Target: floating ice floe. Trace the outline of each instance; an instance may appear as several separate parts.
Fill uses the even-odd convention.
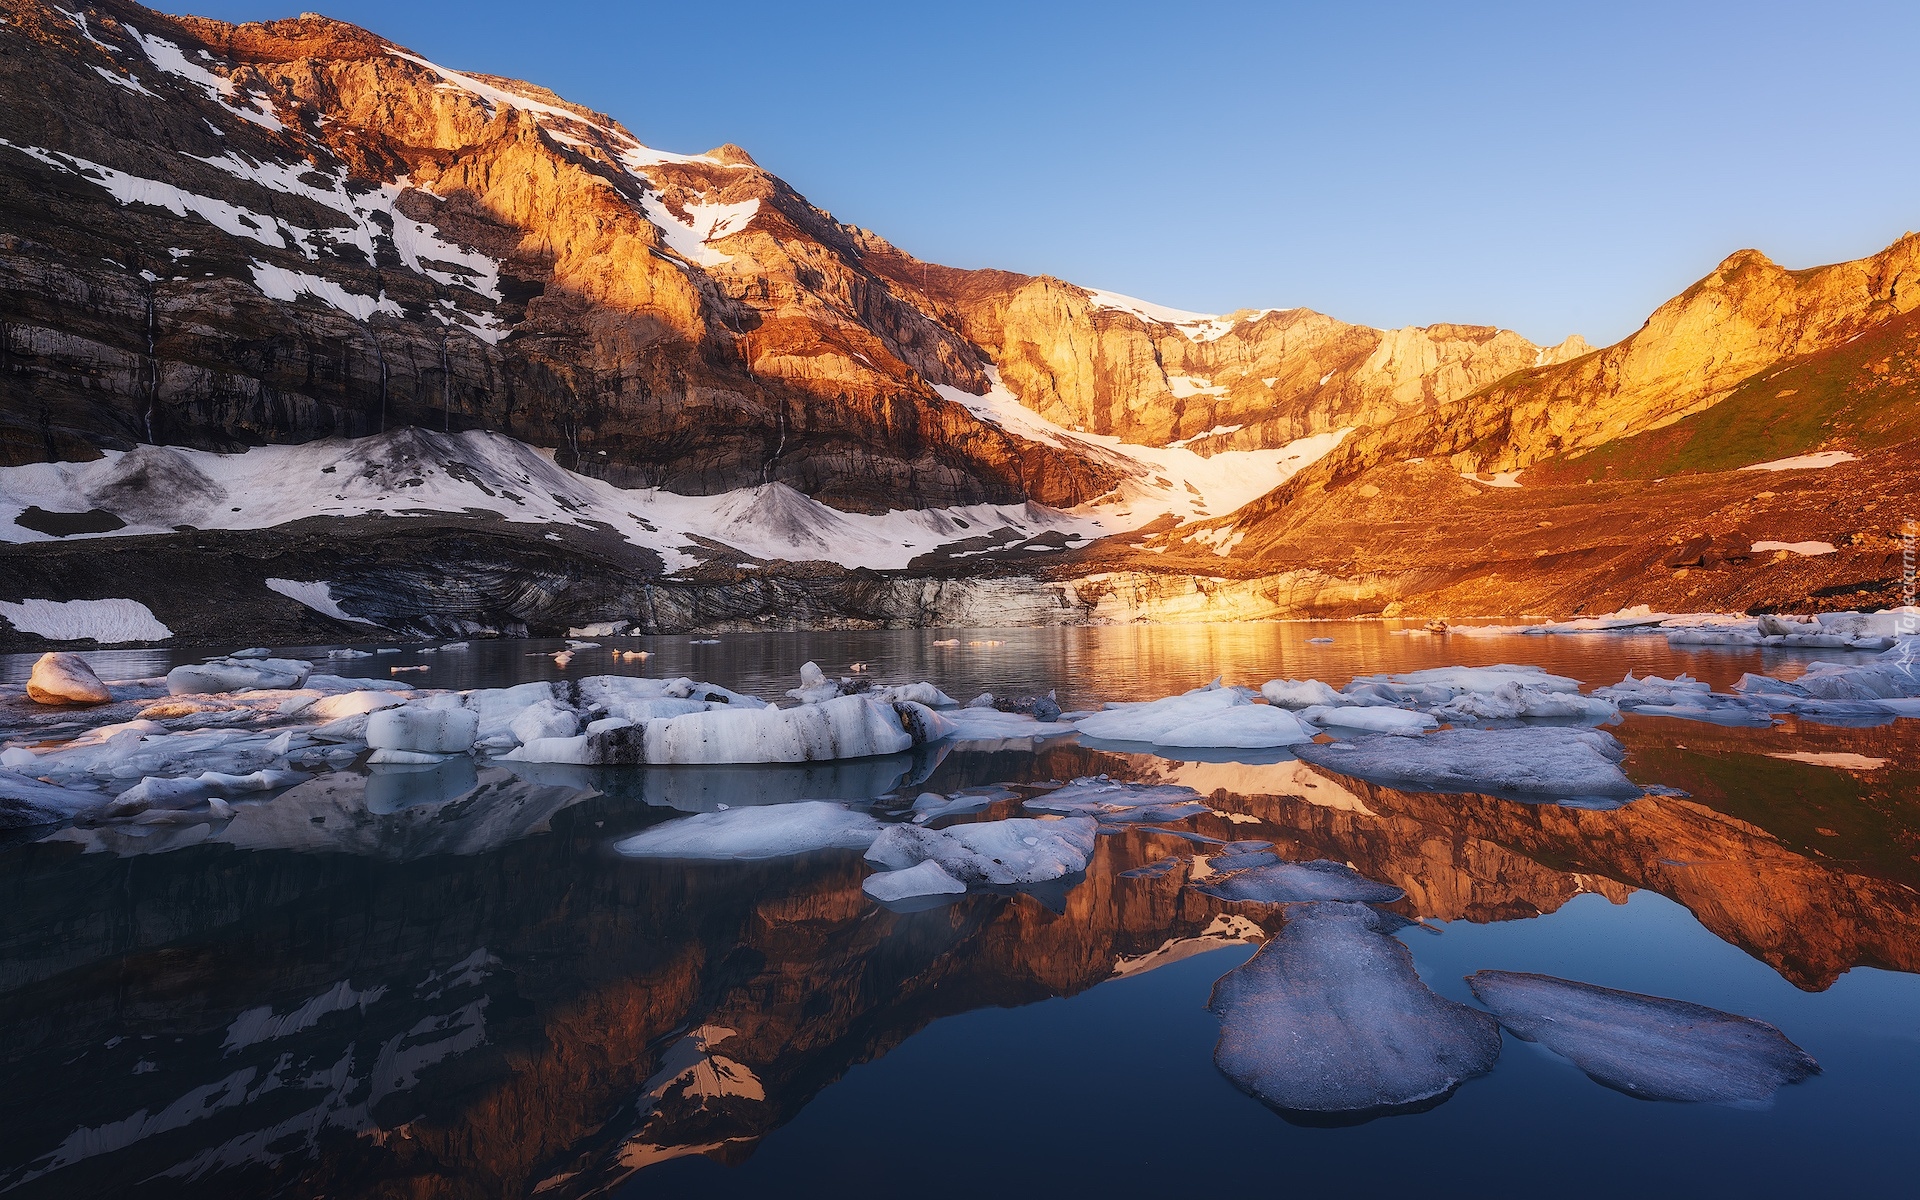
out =
[[[1502,1048],[1498,1026],[1489,1015],[1437,995],[1420,982],[1407,947],[1386,934],[1391,919],[1362,904],[1319,902],[1290,907],[1284,927],[1250,961],[1217,981],[1209,1007],[1222,1019],[1215,1063],[1234,1083],[1280,1111],[1360,1120],[1437,1104],[1464,1081],[1491,1070]]]
[[[1236,748],[1253,749],[1285,747],[1311,741],[1316,734],[1289,710],[1268,704],[1246,704],[1232,707],[1223,712],[1178,725],[1153,739],[1154,746],[1173,748]]]
[[[933,830],[914,825],[889,825],[873,840],[866,860],[889,871],[900,871],[931,860],[949,876],[964,883],[1006,886],[1042,883],[1086,870],[1097,835],[1096,821],[1082,817],[1048,820],[1019,818]]]
[[[1336,706],[1343,703],[1342,696],[1329,685],[1317,679],[1301,680],[1272,680],[1262,685],[1260,692],[1270,705],[1293,709],[1301,709],[1317,706]]]
[[[1300,718],[1315,724],[1387,735],[1416,735],[1435,728],[1439,723],[1437,718],[1425,713],[1389,706],[1379,705],[1360,707],[1334,707],[1316,706],[1301,711]]]
[[[1104,776],[1081,777],[1063,787],[1024,802],[1027,812],[1049,813],[1093,818],[1107,823],[1136,823],[1176,821],[1211,811],[1194,790],[1183,786],[1116,781]]]
[[[1406,893],[1400,888],[1370,880],[1344,864],[1323,860],[1307,862],[1270,862],[1232,869],[1233,855],[1209,859],[1209,866],[1223,872],[1193,884],[1197,890],[1224,900],[1282,904],[1318,901],[1364,902],[1370,904],[1388,904],[1404,898]]]
[[[201,664],[190,664],[174,668],[167,676],[169,692],[175,695],[204,695],[236,692],[246,690],[296,690],[306,683],[312,671],[311,664],[303,661],[265,658],[243,658],[234,656],[213,659]]]
[[[1255,693],[1246,688],[1223,687],[1217,679],[1211,683],[1180,695],[1153,701],[1110,704],[1102,711],[1078,720],[1075,725],[1083,736],[1109,741],[1152,743],[1187,726],[1222,715],[1229,709],[1250,704]]]
[[[1537,974],[1482,971],[1467,978],[1474,993],[1510,1032],[1567,1058],[1597,1082],[1641,1099],[1765,1105],[1780,1087],[1819,1073],[1818,1063],[1768,1023],[1691,1003],[1637,994]]]
[[[1612,807],[1641,796],[1645,790],[1631,782],[1618,765],[1626,753],[1618,741],[1602,731],[1564,727],[1442,730],[1416,737],[1364,736],[1331,745],[1308,745],[1297,748],[1300,757],[1324,769],[1382,784],[1443,792],[1476,792],[1524,799]]]
[[[951,876],[935,860],[929,859],[911,867],[872,874],[863,881],[862,888],[870,896],[885,903],[925,897],[966,893],[967,884]]]
[[[631,857],[710,860],[760,860],[828,849],[867,849],[882,827],[872,816],[826,801],[802,801],[689,815],[658,825],[615,843],[617,852]]]
[[[524,761],[599,765],[789,763],[893,754],[949,735],[954,727],[927,707],[909,702],[890,704],[855,694],[787,710],[771,708],[735,710],[729,706],[641,721],[613,717],[589,726],[587,732],[576,737],[537,739],[504,756]]]

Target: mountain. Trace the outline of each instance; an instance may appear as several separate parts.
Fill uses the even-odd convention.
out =
[[[1508,330],[1451,324],[1378,331],[1298,308],[1197,315],[1043,276],[929,264],[821,210],[738,147],[671,153],[533,83],[459,72],[321,15],[239,26],[108,1],[70,11],[39,0],[0,3],[0,543],[15,584],[2,599],[126,597],[146,604],[184,641],[249,629],[257,639],[342,636],[342,614],[402,632],[547,631],[618,618],[649,628],[1213,617],[1560,606],[1649,587],[1640,559],[1672,557],[1666,538],[1836,534],[1812,514],[1701,522],[1752,489],[1734,474],[1710,497],[1619,484],[1648,443],[1746,396],[1765,373],[1813,361],[1882,381],[1876,448],[1907,440],[1913,376],[1853,359],[1913,312],[1916,238],[1860,262],[1795,273],[1742,251],[1615,347],[1536,346]],[[1783,603],[1888,577],[1849,554],[1799,563],[1772,592],[1714,576],[1689,585],[1700,603]],[[1821,423],[1773,422],[1776,458],[1858,441],[1852,407]],[[1862,486],[1910,485],[1892,454],[1886,475],[1794,474],[1780,493]],[[1595,530],[1588,544],[1531,545],[1546,523]],[[1490,491],[1459,476],[1519,471],[1527,484]],[[14,628],[0,638],[24,648],[51,636]],[[1609,464],[1589,492],[1580,462]],[[1449,512],[1492,506],[1447,531]]]

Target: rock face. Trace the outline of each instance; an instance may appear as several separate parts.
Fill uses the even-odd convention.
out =
[[[8,462],[93,455],[95,449],[164,441],[211,448],[369,433],[400,425],[494,429],[558,450],[563,465],[622,483],[704,493],[777,479],[849,509],[1027,497],[1068,505],[1108,487],[1102,468],[1009,436],[934,393],[934,383],[985,390],[979,353],[860,264],[861,240],[731,146],[694,157],[653,152],[615,123],[530,85],[451,73],[354,27],[315,16],[239,27],[106,2],[74,17],[48,4],[10,0],[0,64],[0,313],[0,445]]]
[[[989,271],[960,271],[921,263],[888,247],[874,246],[864,260],[904,289],[916,290],[997,364],[1002,378],[1023,403],[1061,425],[1154,446],[1178,442],[1206,451],[1270,447],[1334,429],[1385,423],[1409,408],[1457,399],[1524,369],[1562,361],[1591,349],[1578,336],[1544,350],[1507,329],[1446,324],[1386,331],[1352,325],[1304,308],[1236,312],[1221,317],[1182,312],[1048,278]]]
[[[112,702],[112,695],[84,659],[73,653],[51,652],[42,655],[35,663],[26,687],[27,696],[38,704],[88,706]]]

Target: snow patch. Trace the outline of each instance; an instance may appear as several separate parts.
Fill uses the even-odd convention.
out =
[[[20,602],[0,602],[0,615],[17,630],[58,641],[94,640],[104,645],[167,640],[172,637],[172,631],[157,619],[146,605],[130,599],[75,600],[64,602],[39,599],[26,599]]]

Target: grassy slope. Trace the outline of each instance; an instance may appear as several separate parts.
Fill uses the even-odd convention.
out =
[[[1850,343],[1787,361],[1749,378],[1717,405],[1671,425],[1604,445],[1584,454],[1537,465],[1528,472],[1528,482],[1571,483],[1609,479],[1650,479],[1682,474],[1728,470],[1823,449],[1844,449],[1859,453],[1911,440],[1920,414],[1920,311],[1885,323]]]

